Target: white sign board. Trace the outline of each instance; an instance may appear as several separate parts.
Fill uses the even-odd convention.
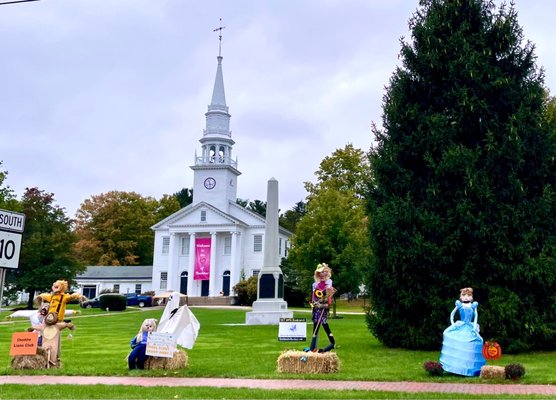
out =
[[[21,244],[21,233],[23,232],[25,223],[25,215],[23,214],[4,210],[0,210],[0,267],[5,268],[18,268],[19,259]]]
[[[280,318],[279,326],[278,341],[306,341],[307,324],[305,318]]]
[[[23,233],[25,222],[25,215],[20,213],[13,212],[0,209],[0,231],[8,231],[20,233]]]
[[[147,340],[146,355],[151,356],[161,357],[172,358],[176,350],[176,340],[173,335],[169,333],[154,332],[149,335]]]
[[[17,234],[9,232],[0,231],[0,267],[7,268],[18,268],[19,259],[21,244],[21,234]]]

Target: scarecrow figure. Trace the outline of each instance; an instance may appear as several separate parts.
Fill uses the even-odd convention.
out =
[[[335,348],[335,340],[327,321],[330,306],[333,300],[333,296],[336,291],[333,287],[331,277],[332,272],[326,263],[320,263],[314,273],[314,277],[315,281],[312,285],[311,305],[312,309],[313,332],[310,347],[305,349],[305,351],[317,352],[318,333],[321,326],[322,326],[328,337],[330,344],[323,349],[318,350],[319,353],[325,353]]]
[[[130,343],[132,350],[128,357],[128,365],[130,370],[135,369],[144,369],[145,362],[148,357],[146,354],[147,342],[148,338],[151,333],[156,331],[156,319],[145,319],[143,322],[137,335],[133,337]]]
[[[64,319],[66,308],[66,304],[70,301],[74,300],[78,300],[82,301],[86,298],[79,293],[69,294],[64,293],[68,290],[68,282],[64,280],[58,280],[53,283],[51,293],[44,293],[39,295],[35,301],[39,299],[45,302],[50,303],[49,307],[48,312],[53,312],[57,313],[58,318],[58,322],[62,322]]]
[[[479,303],[473,301],[473,289],[468,287],[460,290],[460,298],[455,303],[455,307],[450,315],[451,325],[444,330],[442,347],[440,361],[444,370],[451,373],[466,376],[479,376],[481,367],[487,364],[482,353],[483,340],[479,333],[478,316],[477,308]],[[455,311],[459,311],[460,320],[454,322]]]
[[[49,312],[44,319],[43,324],[32,326],[36,330],[41,331],[42,335],[42,348],[47,351],[47,369],[51,366],[55,367],[59,367],[59,357],[61,350],[61,343],[60,339],[62,330],[68,328],[74,331],[74,325],[66,322],[58,322],[58,315],[54,312]]]

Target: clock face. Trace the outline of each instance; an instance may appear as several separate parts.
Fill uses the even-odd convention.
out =
[[[204,184],[205,188],[210,190],[214,188],[216,185],[216,181],[214,178],[210,177],[209,177],[205,179]]]

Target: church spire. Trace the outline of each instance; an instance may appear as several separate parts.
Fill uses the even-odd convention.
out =
[[[232,133],[230,129],[230,123],[231,115],[229,114],[225,96],[223,75],[222,68],[221,41],[222,37],[221,33],[224,28],[220,22],[220,27],[213,30],[219,32],[219,54],[217,57],[217,68],[212,95],[211,102],[208,106],[208,110],[205,114],[206,120],[206,127],[203,132],[203,136],[199,141],[202,145],[202,156],[195,156],[195,164],[194,169],[209,167],[230,168],[236,176],[240,174],[237,170],[237,160],[232,159],[232,148],[235,143],[232,137]]]
[[[221,54],[222,35],[222,31],[225,27],[222,26],[222,20],[220,17],[220,27],[213,30],[213,32],[219,31],[219,45],[218,58],[217,56],[218,63],[215,81],[212,98],[211,106],[216,106],[225,107],[226,113],[228,110],[226,106],[224,86],[223,80],[222,67],[222,60],[223,58]],[[209,110],[210,112],[210,105]]]

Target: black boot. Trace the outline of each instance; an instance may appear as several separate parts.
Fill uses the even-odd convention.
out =
[[[334,337],[332,333],[331,332],[328,336],[330,343],[328,346],[323,349],[321,349],[320,348],[319,353],[323,353],[328,352],[333,349],[334,349],[335,345],[335,341]]]

